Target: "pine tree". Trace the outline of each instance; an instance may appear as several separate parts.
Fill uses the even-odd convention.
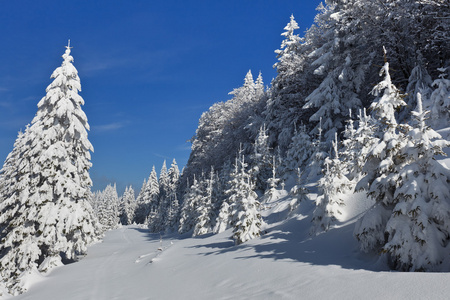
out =
[[[215,187],[216,189],[216,179],[215,172],[213,167],[211,167],[210,173],[208,179],[204,180],[204,193],[201,198],[197,205],[196,212],[196,216],[193,234],[195,236],[202,235],[211,232],[215,224],[214,223],[216,217],[214,211],[214,205],[216,194]]]
[[[434,80],[432,84],[434,88],[430,97],[430,103],[431,117],[434,124],[438,125],[440,120],[448,120],[450,117],[450,79],[446,78],[447,74],[446,73],[447,69],[443,68],[438,69],[441,73],[438,79]]]
[[[304,104],[304,98],[303,91],[308,87],[302,79],[300,74],[304,71],[303,67],[304,63],[308,59],[303,50],[305,47],[302,43],[304,40],[294,33],[299,27],[292,14],[289,22],[284,29],[285,31],[281,34],[285,39],[282,41],[280,49],[276,50],[278,61],[274,66],[277,70],[278,75],[272,82],[271,94],[267,102],[264,114],[270,138],[269,143],[270,147],[279,146],[283,148],[283,152],[287,149],[292,137],[293,124],[300,123],[298,122],[302,117],[302,108]]]
[[[357,129],[354,129],[353,120],[349,119],[348,123],[344,132],[343,149],[341,154],[341,158],[344,163],[346,170],[347,177],[354,182],[358,182],[364,175],[363,169],[365,162],[370,150],[376,141],[374,136],[375,128],[375,120],[366,114],[366,109],[364,109],[359,111],[358,118]]]
[[[168,215],[170,208],[169,190],[170,188],[170,178],[169,178],[165,159],[160,172],[159,181],[158,179],[159,187],[159,204],[157,212],[158,212],[157,217],[157,222],[155,225],[155,232],[161,231],[165,231],[165,225],[168,219]]]
[[[260,236],[261,234],[261,227],[263,223],[262,218],[259,212],[259,208],[260,204],[257,200],[257,194],[253,191],[254,186],[246,169],[247,165],[245,162],[244,157],[240,154],[235,163],[235,171],[232,175],[231,186],[230,190],[228,191],[229,197],[228,203],[231,203],[231,208],[230,223],[233,228],[233,238],[237,245]]]
[[[194,177],[193,183],[188,190],[184,196],[183,206],[181,212],[179,224],[179,228],[178,232],[181,234],[186,233],[192,230],[195,225],[195,221],[197,217],[197,213],[196,209],[201,201],[203,193],[199,181]]]
[[[351,190],[353,186],[345,175],[345,168],[339,158],[337,135],[336,132],[333,146],[334,158],[326,158],[324,176],[320,178],[318,184],[319,194],[316,200],[316,209],[314,210],[312,222],[313,222],[313,226],[311,230],[311,234],[317,234],[324,231],[328,231],[332,223],[336,221],[338,215],[342,214],[342,208],[345,204],[342,198],[343,195]]]
[[[137,199],[137,204],[135,216],[135,222],[138,224],[144,224],[149,226],[149,228],[153,228],[155,226],[159,227],[160,222],[157,214],[159,203],[159,195],[160,191],[158,179],[156,171],[154,165],[147,181],[144,180],[143,185]]]
[[[308,163],[309,173],[307,179],[312,180],[317,176],[322,174],[323,165],[326,157],[328,156],[325,150],[325,144],[323,141],[322,137],[321,120],[319,123],[318,134],[315,140],[311,144],[311,154]]]
[[[226,193],[230,188],[231,176],[232,172],[231,167],[231,161],[226,161],[223,166],[218,179],[218,200],[216,203],[214,211],[215,211],[217,216],[213,230],[214,233],[220,233],[226,230],[229,226],[229,217],[231,213],[230,208],[229,198]]]
[[[136,208],[134,216],[134,222],[138,224],[143,224],[144,222],[147,211],[144,194],[145,194],[147,185],[147,181],[144,179],[142,186],[138,195],[136,199]]]
[[[92,183],[88,172],[91,166],[90,153],[93,148],[87,137],[88,124],[86,116],[81,107],[85,102],[78,93],[82,89],[76,68],[72,64],[71,48],[69,44],[64,52],[62,65],[55,70],[51,76],[54,80],[46,89],[47,93],[38,104],[38,110],[31,124],[20,139],[20,149],[14,149],[14,164],[19,167],[8,187],[8,191],[0,205],[0,273],[10,292],[16,294],[24,291],[21,282],[33,270],[45,271],[58,264],[75,261],[87,252],[87,246],[97,240],[98,230],[92,208],[87,201]]]
[[[410,115],[412,110],[416,107],[417,103],[416,95],[420,92],[423,98],[429,99],[432,89],[432,80],[427,70],[424,65],[424,60],[422,55],[419,50],[417,56],[417,61],[415,67],[412,69],[411,74],[408,79],[408,84],[406,88],[406,98],[405,96],[406,108],[400,113],[399,120],[401,121],[408,118]]]
[[[404,132],[406,126],[399,126],[396,121],[395,112],[398,108],[407,105],[403,100],[403,96],[397,88],[392,82],[389,72],[389,63],[386,61],[380,72],[380,76],[384,75],[384,79],[374,87],[372,93],[377,97],[371,105],[375,118],[378,122],[375,134],[377,139],[368,154],[363,170],[366,174],[358,183],[356,187],[356,191],[363,190],[367,191],[368,196],[376,201],[374,207],[370,210],[357,222],[354,233],[360,244],[361,249],[367,252],[383,245],[385,241],[384,231],[388,220],[391,213],[398,200],[394,197],[396,189],[401,183],[398,177],[399,172],[407,162],[407,158],[403,155],[402,150],[409,143]]]
[[[450,147],[450,142],[442,139],[440,135],[424,123],[430,111],[423,111],[420,92],[417,96],[417,110],[412,112],[415,123],[413,129],[407,134],[411,143],[402,150],[408,162],[400,171],[398,175],[398,181],[400,185],[396,190],[394,196],[396,203],[391,216],[386,226],[387,243],[383,246],[383,251],[389,255],[393,267],[400,270],[423,271],[437,270],[440,266],[446,271],[450,270],[450,265],[439,266],[448,256],[448,246],[450,238],[450,170],[441,165],[435,158],[438,155],[443,155],[442,147]]]
[[[136,207],[136,203],[134,191],[131,185],[130,187],[126,187],[125,191],[122,197],[121,196],[120,212],[121,210],[120,219],[121,224],[126,225],[130,225],[133,223]]]
[[[311,138],[307,132],[307,129],[305,125],[301,125],[298,129],[296,129],[290,145],[289,146],[284,163],[287,172],[291,172],[296,170],[300,167],[306,167],[307,162],[310,157],[312,153],[311,149],[312,145]]]
[[[120,221],[119,200],[115,183],[114,185],[109,184],[101,193],[99,199],[99,203],[97,204],[97,208],[98,212],[97,213],[99,222],[103,225],[105,230],[112,229],[117,227]]]
[[[266,182],[271,176],[271,167],[272,155],[268,143],[269,138],[267,132],[265,124],[260,129],[253,145],[254,151],[253,155],[251,157],[252,164],[252,168],[251,173],[257,189],[262,191],[266,190],[267,186]]]
[[[167,217],[165,225],[166,230],[171,230],[177,227],[177,224],[180,211],[178,199],[179,199],[178,193],[178,189],[180,180],[180,173],[175,159],[174,158],[172,164],[168,172],[169,182],[168,192],[169,208]]]

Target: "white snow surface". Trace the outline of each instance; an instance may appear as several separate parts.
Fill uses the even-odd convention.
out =
[[[161,237],[137,226],[129,226],[108,231],[102,243],[91,246],[86,257],[78,262],[54,269],[50,274],[34,279],[27,293],[13,298],[38,300],[61,299],[69,300],[88,299],[233,299],[430,299],[447,299],[450,292],[450,273],[407,273],[386,271],[376,256],[371,256],[359,252],[357,243],[353,236],[354,222],[365,206],[354,203],[348,207],[347,214],[327,232],[314,237],[308,236],[312,217],[306,217],[314,207],[313,198],[309,203],[303,202],[291,216],[286,209],[290,199],[281,191],[285,197],[281,199],[274,197],[270,203],[264,203],[267,210],[262,213],[269,217],[265,235],[235,247],[230,230],[216,235],[209,234],[193,238],[183,235],[166,235]],[[356,194],[354,199],[364,201],[362,194]]]

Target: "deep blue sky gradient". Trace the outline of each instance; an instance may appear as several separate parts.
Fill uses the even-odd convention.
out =
[[[30,123],[37,110],[36,105],[44,95],[54,69],[61,65],[65,45],[71,38],[72,54],[81,79],[82,95],[86,103],[83,108],[87,115],[91,126],[89,137],[95,149],[92,158],[91,176],[94,182],[94,190],[102,189],[109,183],[117,182],[119,192],[130,183],[138,191],[154,164],[159,172],[165,158],[169,167],[174,157],[181,168],[186,164],[191,149],[188,141],[195,133],[199,117],[215,102],[228,100],[230,91],[242,85],[245,74],[251,69],[255,78],[261,70],[266,86],[276,74],[272,67],[276,60],[275,50],[280,47],[283,29],[293,13],[300,26],[300,36],[312,24],[319,1],[305,0],[301,1],[285,0],[173,1],[96,1],[90,0],[70,1],[0,0],[0,161],[4,160],[11,150],[18,131]]]

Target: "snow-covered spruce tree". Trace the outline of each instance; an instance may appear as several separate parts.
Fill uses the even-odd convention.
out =
[[[316,138],[311,144],[311,154],[308,161],[309,174],[307,175],[308,180],[314,180],[315,177],[322,174],[322,171],[325,158],[328,156],[325,150],[325,143],[323,142],[321,125],[321,119],[319,122],[318,133]]]
[[[432,89],[432,80],[424,64],[424,60],[422,55],[420,51],[417,51],[417,59],[415,67],[412,69],[411,74],[408,79],[408,84],[406,88],[406,94],[405,101],[407,105],[404,110],[400,113],[399,117],[399,121],[407,120],[410,116],[411,112],[417,105],[417,101],[416,96],[420,91],[422,98],[429,99]]]
[[[363,168],[367,157],[370,150],[376,141],[374,136],[375,126],[375,120],[366,114],[366,108],[359,110],[357,128],[355,129],[352,119],[349,119],[346,128],[343,133],[344,137],[342,151],[340,157],[344,164],[347,176],[351,181],[358,182],[364,175]]]
[[[143,224],[142,218],[143,219],[145,219],[146,210],[146,206],[144,200],[144,196],[147,184],[147,181],[144,179],[143,183],[139,192],[139,193],[136,198],[136,208],[134,216],[134,222],[138,224]]]
[[[126,187],[125,191],[122,197],[121,196],[120,207],[120,220],[121,224],[126,225],[130,225],[133,223],[136,207],[136,203],[134,190],[131,185],[130,187]]]
[[[302,125],[297,129],[296,129],[290,145],[289,146],[284,163],[286,172],[296,171],[299,167],[302,168],[306,167],[306,164],[312,153],[311,147],[312,145],[311,138],[307,132],[306,125]]]
[[[106,230],[115,228],[119,225],[120,221],[119,200],[115,183],[114,185],[109,184],[101,193],[99,198],[99,202],[97,205],[97,214],[99,222],[103,225]]]
[[[264,194],[264,197],[265,201],[269,201],[273,198],[276,193],[276,187],[277,189],[279,182],[280,184],[280,178],[278,178],[277,169],[277,161],[275,156],[273,156],[272,159],[272,175],[271,177],[267,179],[267,188]]]
[[[226,192],[230,189],[231,175],[232,174],[231,163],[230,161],[226,161],[223,166],[218,179],[218,201],[216,202],[215,209],[217,216],[213,230],[214,233],[220,233],[226,230],[229,226],[230,207],[229,198]]]
[[[342,208],[345,204],[342,198],[343,195],[351,190],[353,186],[352,184],[345,175],[346,169],[339,158],[337,134],[335,132],[335,140],[332,145],[333,145],[334,158],[327,157],[324,163],[325,165],[324,176],[320,178],[318,184],[319,194],[316,200],[316,209],[314,210],[312,222],[311,234],[314,235],[328,230],[333,222],[336,221],[336,216],[342,213]]]
[[[20,149],[12,151],[17,152],[16,159],[17,171],[0,206],[0,274],[11,293],[16,294],[24,291],[23,285],[28,274],[37,271],[45,271],[56,265],[75,261],[87,252],[87,246],[97,240],[98,226],[91,207],[87,200],[92,182],[89,175],[90,163],[90,152],[93,148],[87,137],[88,124],[86,116],[81,107],[85,102],[78,93],[81,89],[80,81],[70,53],[72,48],[68,45],[64,54],[62,65],[55,70],[51,76],[54,80],[46,89],[47,93],[38,104],[38,112],[21,138]]]
[[[295,32],[299,27],[292,14],[289,22],[284,28],[284,32],[281,34],[284,38],[279,49],[275,51],[278,60],[274,65],[277,71],[277,76],[273,81],[269,96],[264,113],[265,119],[265,123],[269,132],[269,145],[273,148],[278,146],[282,148],[283,154],[287,149],[288,145],[290,144],[294,128],[293,124],[299,124],[303,116],[303,111],[304,99],[308,92],[309,86],[305,79],[302,75],[305,70],[304,67],[310,65],[304,62],[310,60],[304,49],[309,47]]]
[[[359,33],[361,26],[358,26],[358,18],[354,16],[355,10],[361,5],[355,1],[332,1],[324,1],[327,5],[315,19],[321,24],[322,44],[309,55],[315,59],[311,65],[315,67],[314,74],[320,81],[319,86],[306,98],[304,108],[309,108],[314,111],[309,120],[318,124],[320,119],[324,140],[328,148],[334,138],[334,133],[343,129],[344,121],[348,118],[347,114],[350,109],[357,110],[363,106],[359,97],[361,87],[364,82],[366,70],[372,61],[360,60],[355,49],[360,42],[354,38]],[[318,125],[313,132],[317,133]],[[366,53],[366,58],[371,56]]]
[[[195,221],[197,217],[197,213],[196,209],[201,200],[203,196],[203,192],[201,189],[201,183],[194,177],[193,183],[188,190],[184,196],[182,209],[181,210],[178,232],[181,234],[186,233],[192,230],[195,225]]]
[[[171,231],[174,229],[177,229],[180,210],[179,203],[178,189],[180,180],[180,174],[178,166],[174,158],[172,164],[168,171],[169,183],[168,189],[168,193],[167,197],[169,202],[169,206],[166,221],[164,226],[166,230]]]
[[[408,145],[408,140],[401,127],[397,123],[395,115],[395,110],[407,104],[403,100],[404,97],[392,82],[389,72],[389,63],[386,61],[380,72],[380,76],[384,76],[384,79],[374,87],[372,93],[377,97],[371,105],[377,125],[375,135],[377,139],[368,154],[363,170],[367,174],[357,183],[356,191],[363,190],[367,191],[368,196],[376,201],[375,205],[360,218],[356,224],[354,233],[360,244],[361,250],[366,252],[377,249],[385,244],[385,232],[386,224],[398,200],[394,195],[398,186],[402,184],[398,175],[400,170],[404,167],[407,162],[407,158],[401,150]]]
[[[168,175],[168,169],[167,171],[166,161],[164,160],[160,173],[158,182],[159,184],[159,196],[158,217],[158,221],[155,225],[155,232],[164,231],[165,229],[165,224],[167,223],[168,215],[170,208],[169,192],[170,186],[170,179]]]
[[[432,84],[434,88],[430,97],[430,105],[432,124],[439,126],[439,122],[443,122],[441,120],[450,120],[450,79],[445,77],[448,75],[446,68],[439,68],[440,74],[438,79],[434,80]],[[444,121],[444,125],[449,123]]]
[[[151,228],[154,224],[152,222],[160,223],[153,218],[148,218],[151,212],[157,212],[159,203],[158,201],[159,193],[159,186],[157,174],[154,165],[147,181],[144,180],[143,185],[137,199],[137,203],[135,217],[135,222],[138,224],[143,224],[150,225]],[[146,224],[146,219],[147,221],[151,220],[150,224]],[[154,214],[151,215],[154,216]]]
[[[203,235],[212,231],[216,217],[213,209],[214,207],[215,198],[217,194],[215,189],[216,187],[216,178],[214,168],[211,166],[209,177],[203,181],[204,188],[204,192],[197,206],[196,211],[196,216],[193,234],[193,236]]]
[[[242,155],[240,155],[236,160],[235,171],[232,175],[231,187],[227,192],[230,198],[228,202],[231,203],[231,207],[230,223],[233,228],[233,238],[236,244],[238,245],[255,238],[261,236],[261,227],[263,223],[259,208],[260,204],[257,200],[257,194],[253,191],[254,187],[249,174],[246,170],[247,166]]]
[[[393,195],[396,203],[386,227],[387,242],[382,249],[389,256],[389,260],[394,268],[400,270],[423,271],[450,270],[450,260],[448,248],[450,241],[450,170],[443,166],[434,158],[438,155],[443,155],[442,147],[450,147],[450,142],[442,139],[440,135],[426,125],[425,121],[429,111],[423,111],[420,92],[417,96],[417,110],[412,112],[415,123],[412,130],[408,134],[410,144],[402,150],[408,162],[400,171],[397,180],[400,184]],[[446,265],[440,265],[445,261]]]
[[[266,181],[271,177],[271,169],[272,155],[268,143],[268,132],[264,123],[264,125],[260,127],[257,137],[253,146],[255,152],[251,156],[252,165],[251,174],[255,183],[256,190],[265,191],[267,187]]]

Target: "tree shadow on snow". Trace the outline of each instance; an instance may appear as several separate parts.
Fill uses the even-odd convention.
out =
[[[192,246],[194,248],[208,248],[213,250],[201,253],[198,255],[218,255],[233,252],[238,252],[243,255],[235,257],[237,259],[248,259],[253,258],[279,260],[284,260],[325,266],[330,265],[337,265],[347,269],[363,269],[373,271],[379,271],[384,270],[376,265],[378,257],[371,255],[367,255],[359,251],[357,242],[353,235],[354,224],[350,224],[337,228],[333,228],[327,232],[313,237],[309,235],[310,222],[310,218],[299,219],[293,218],[281,224],[271,228],[269,232],[263,235],[260,239],[249,241],[241,245],[235,246],[232,240],[207,244]]]

